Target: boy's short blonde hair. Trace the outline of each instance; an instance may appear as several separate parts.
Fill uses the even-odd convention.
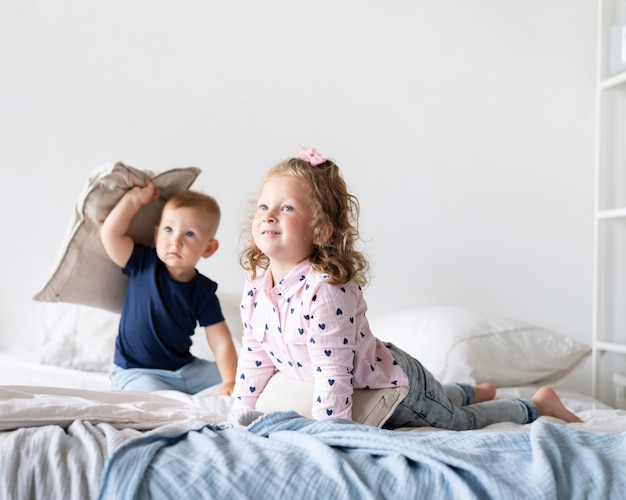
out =
[[[211,236],[214,237],[219,225],[221,215],[221,211],[218,202],[213,197],[197,191],[189,190],[185,190],[176,193],[166,201],[164,208],[196,208],[204,212],[207,217],[207,226]]]

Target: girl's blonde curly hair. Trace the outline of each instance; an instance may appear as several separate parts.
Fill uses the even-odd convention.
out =
[[[367,284],[369,276],[369,264],[364,255],[354,247],[359,239],[358,221],[360,209],[358,199],[349,192],[337,165],[331,160],[326,159],[320,164],[315,166],[305,159],[291,158],[273,167],[266,176],[264,183],[278,176],[293,176],[305,181],[308,188],[308,197],[311,205],[313,241],[326,241],[321,244],[315,244],[309,259],[314,270],[330,275],[330,281],[335,284],[344,284],[352,280],[360,286]],[[267,269],[269,265],[269,259],[256,245],[250,235],[246,246],[240,254],[240,264],[249,272],[252,279],[256,279],[256,271],[258,267]],[[329,226],[333,231],[327,240]]]

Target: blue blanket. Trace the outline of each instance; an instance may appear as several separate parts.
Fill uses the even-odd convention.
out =
[[[111,456],[101,478],[99,499],[143,498],[296,499],[300,498],[347,499],[415,498],[478,499],[626,499],[626,433],[594,434],[540,421],[533,424],[530,431],[470,431],[408,432],[388,431],[340,420],[318,422],[304,418],[294,412],[268,414],[247,429],[210,425],[175,436],[155,436],[130,442]]]

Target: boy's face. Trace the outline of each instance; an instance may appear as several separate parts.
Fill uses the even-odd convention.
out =
[[[202,257],[206,258],[213,254],[218,248],[218,242],[213,237],[210,223],[205,212],[193,207],[185,207],[173,208],[166,205],[163,210],[159,226],[155,228],[155,241],[157,254],[160,260],[164,262],[173,278],[182,281],[187,281],[195,277],[195,266]]]

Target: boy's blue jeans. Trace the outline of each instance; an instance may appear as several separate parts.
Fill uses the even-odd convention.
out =
[[[144,392],[150,392],[162,390],[175,390],[191,394],[195,394],[211,386],[221,383],[221,377],[215,362],[196,358],[195,360],[175,371],[158,369],[136,368],[125,369],[113,364],[109,372],[109,377],[114,388],[120,390],[130,390]]]
[[[429,371],[410,355],[390,343],[385,343],[394,357],[409,379],[409,392],[383,427],[389,429],[403,427],[433,427],[451,430],[464,430],[479,429],[491,424],[501,422],[512,422],[520,424],[530,423],[540,417],[536,406],[529,399],[496,399],[475,404],[475,392],[472,386],[465,384],[440,384]]]

